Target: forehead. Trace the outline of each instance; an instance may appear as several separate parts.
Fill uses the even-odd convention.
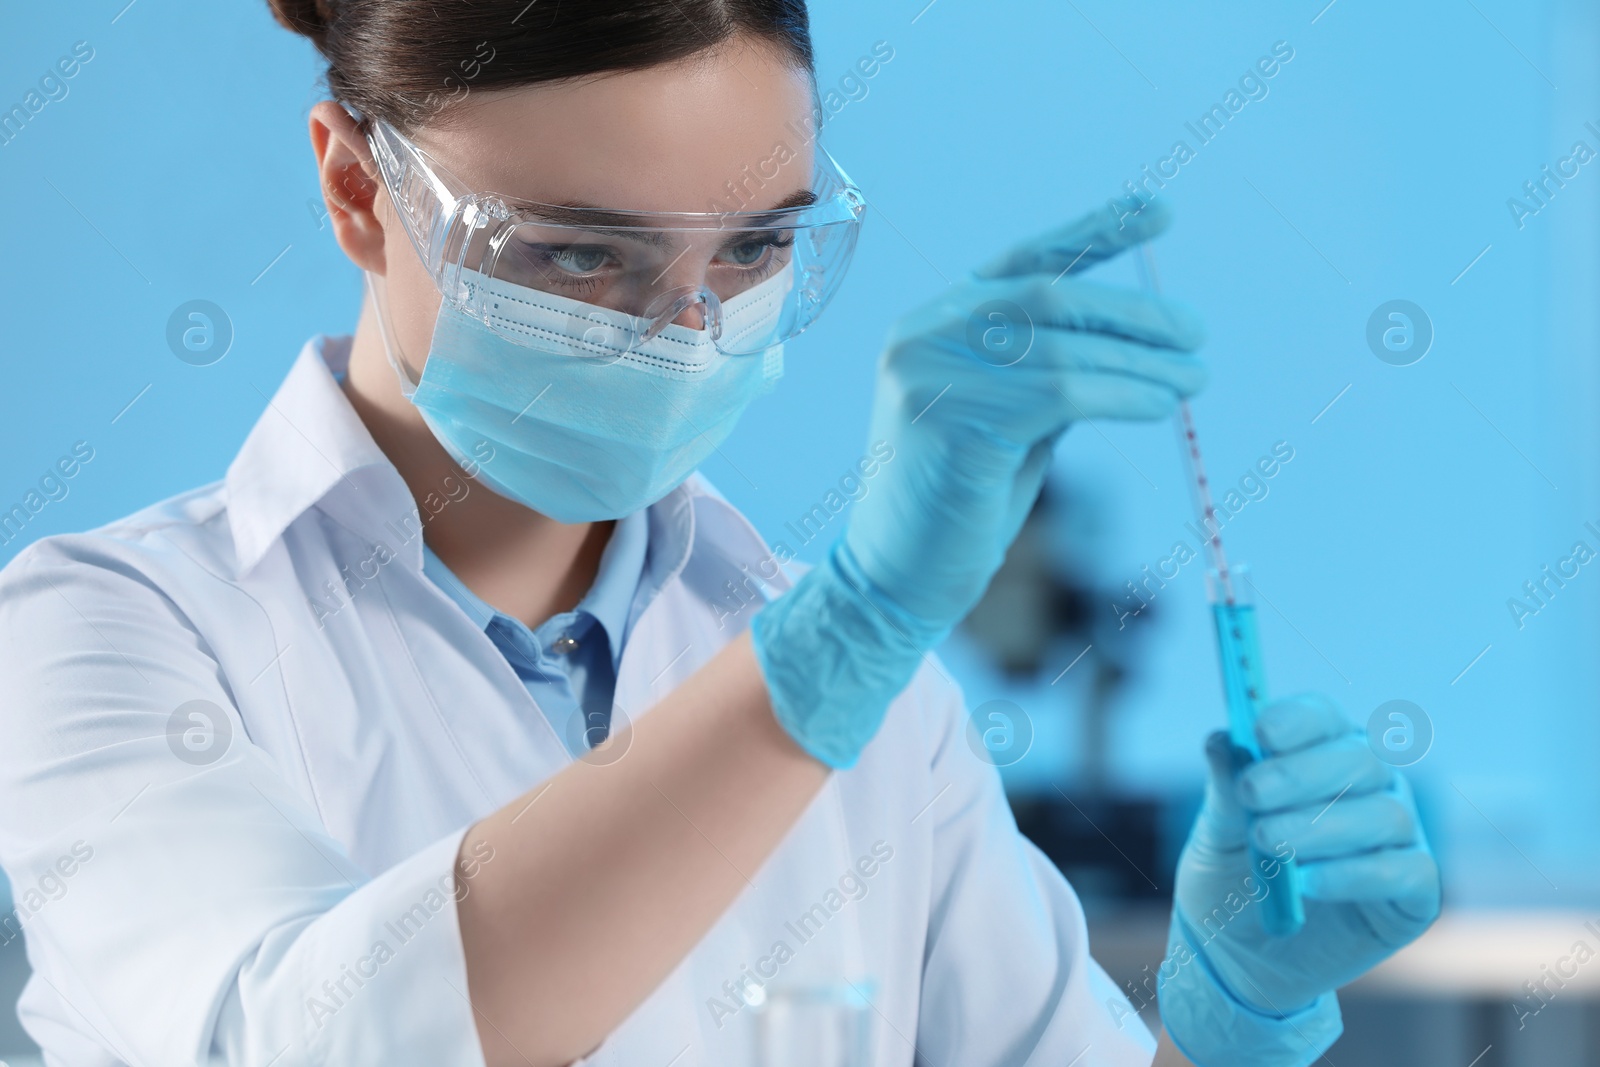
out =
[[[728,202],[729,183],[742,188],[750,209],[771,207],[810,185],[814,133],[810,76],[768,45],[737,38],[716,49],[670,64],[524,88],[474,92],[441,124],[417,132],[413,138],[473,188],[545,203],[578,203],[645,211],[708,211]]]

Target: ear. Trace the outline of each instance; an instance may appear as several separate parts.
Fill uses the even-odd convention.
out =
[[[383,193],[377,170],[368,146],[355,121],[342,106],[330,99],[314,104],[309,117],[309,131],[318,166],[320,183],[335,236],[340,246],[358,267],[381,275],[385,273],[385,229],[378,216],[377,205]]]

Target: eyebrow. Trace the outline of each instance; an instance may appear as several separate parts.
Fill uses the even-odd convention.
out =
[[[539,213],[544,220],[555,224],[579,227],[588,232],[624,238],[658,246],[671,243],[666,234],[630,224],[632,215],[610,211],[578,201],[571,201],[563,204],[539,209]],[[796,190],[773,207],[756,212],[727,214],[750,214],[755,228],[763,225],[765,221],[786,211],[815,204],[819,198],[810,189]]]

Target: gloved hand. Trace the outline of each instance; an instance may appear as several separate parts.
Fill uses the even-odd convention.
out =
[[[1213,734],[1206,743],[1210,775],[1204,804],[1180,859],[1168,953],[1158,976],[1161,1018],[1175,1044],[1199,1067],[1303,1067],[1316,1061],[1342,1031],[1335,991],[1422,934],[1440,912],[1440,879],[1405,778],[1374,755],[1356,724],[1324,696],[1301,696],[1270,704],[1258,718],[1256,733],[1264,758],[1255,762],[1230,743],[1226,731]],[[1288,938],[1271,938],[1262,927],[1260,901],[1269,890],[1261,875],[1276,877],[1276,860],[1258,859],[1267,870],[1253,870],[1248,845],[1253,842],[1263,856],[1296,859],[1307,918],[1303,929]]]
[[[850,767],[879,725],[890,700],[907,684],[923,654],[940,641],[979,599],[1039,493],[1059,437],[1072,422],[1087,419],[1157,419],[1171,414],[1179,398],[1200,389],[1206,371],[1189,353],[1202,343],[1202,328],[1193,313],[1157,296],[1083,281],[1081,272],[1165,230],[1169,216],[1159,200],[1124,220],[1106,208],[1015,248],[895,325],[880,361],[869,440],[887,442],[893,450],[826,560],[757,616],[752,636],[778,719],[803,747],[830,766]]]

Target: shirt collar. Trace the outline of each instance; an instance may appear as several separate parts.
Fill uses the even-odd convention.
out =
[[[614,666],[619,658],[635,594],[639,589],[647,553],[649,530],[648,517],[642,512],[636,512],[617,521],[601,559],[595,583],[578,605],[578,610],[591,613],[605,629],[610,639]]]
[[[614,670],[618,663],[631,618],[631,612],[645,566],[651,526],[646,511],[639,511],[618,520],[603,552],[594,584],[573,611],[589,614],[604,628],[609,641]],[[486,629],[497,616],[522,626],[521,622],[506,616],[474,594],[425,543],[423,549],[423,572],[455,601],[479,628]],[[665,528],[671,542],[687,542],[687,532],[680,523],[669,523]]]

